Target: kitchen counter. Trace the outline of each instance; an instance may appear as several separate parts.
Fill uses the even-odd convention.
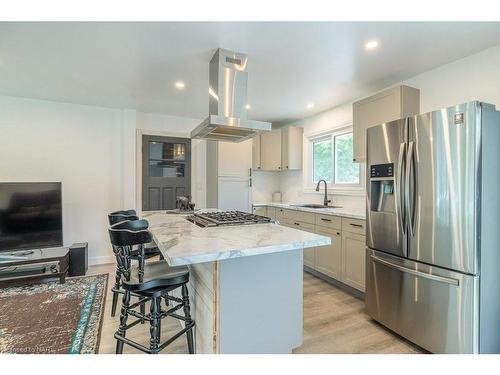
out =
[[[163,211],[152,211],[142,213],[142,218],[148,220],[150,230],[158,247],[169,264],[174,266],[209,262],[241,257],[260,255],[326,245],[330,244],[330,238],[272,223],[268,224],[259,224],[236,226],[226,226],[202,228],[186,220],[186,215],[168,215]]]
[[[300,211],[323,214],[324,215],[328,215],[344,217],[365,220],[366,216],[366,211],[364,207],[363,208],[347,207],[347,206],[340,208],[316,208],[298,207],[293,205],[298,204],[302,203],[288,202],[290,203],[282,202],[254,202],[253,205],[254,207],[263,206],[267,206],[292,210]]]
[[[330,245],[331,238],[291,228],[272,223],[202,228],[186,220],[184,215],[167,214],[163,212],[144,212],[141,217],[147,220],[155,241],[168,263],[172,265],[188,265],[190,272],[188,287],[191,304],[191,312],[195,322],[195,347],[197,353],[289,353],[302,344],[303,322],[303,248]],[[179,297],[179,292],[174,290],[173,295]]]

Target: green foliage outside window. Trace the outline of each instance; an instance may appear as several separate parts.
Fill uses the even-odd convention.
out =
[[[321,139],[313,142],[313,183],[323,179],[330,183],[341,184],[358,184],[360,169],[359,164],[353,162],[353,139],[352,132],[340,135]]]
[[[354,184],[359,183],[359,175],[360,169],[358,163],[353,162],[353,136],[351,132],[346,134],[340,135],[335,137],[335,182],[339,184],[343,183]]]
[[[331,138],[319,141],[313,143],[313,167],[314,175],[313,179],[316,182],[322,179],[326,180],[328,182],[333,182],[333,169],[332,148],[333,146]]]

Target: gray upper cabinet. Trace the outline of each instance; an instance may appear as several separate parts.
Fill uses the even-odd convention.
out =
[[[261,169],[269,171],[278,171],[282,169],[281,164],[281,129],[276,129],[266,133],[263,133],[260,137],[260,149]]]
[[[262,169],[261,162],[261,136],[257,136],[252,139],[252,169],[257,170],[258,170]]]
[[[383,123],[414,115],[419,114],[420,110],[420,93],[418,89],[407,86],[400,85],[359,101],[353,103],[353,159],[357,162],[363,162],[366,158],[366,129]]]
[[[282,144],[281,148],[282,154],[282,168],[285,170],[302,170],[303,144],[303,128],[299,127],[287,127],[282,129]]]
[[[255,170],[275,171],[288,170],[298,170],[302,169],[303,137],[303,128],[297,127],[284,127],[286,128],[276,129],[254,138],[252,146],[252,168]]]

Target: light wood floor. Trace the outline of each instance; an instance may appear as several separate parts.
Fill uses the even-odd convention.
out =
[[[316,277],[304,272],[304,302],[303,345],[293,351],[296,353],[320,354],[327,353],[346,353],[399,354],[421,353],[421,350],[409,342],[372,320],[364,311],[364,301],[354,297],[341,289],[333,286]]]
[[[364,312],[364,302],[337,288],[307,273],[304,273],[304,328],[303,345],[293,351],[296,353],[307,353],[311,354],[332,353],[385,353],[389,354],[410,353],[421,353],[420,349],[371,320]],[[113,336],[118,326],[119,308],[114,319],[110,316],[112,297],[111,288],[114,282],[114,264],[89,267],[89,274],[102,273],[109,273],[108,291],[106,301],[99,353],[114,353],[116,342]],[[145,325],[137,325],[128,332],[126,336],[147,346],[149,341],[149,325],[146,321]],[[178,354],[187,353],[186,337],[182,336],[163,350],[162,354],[174,353]],[[179,330],[179,323],[173,319],[163,319],[162,324],[162,337],[169,337]],[[141,353],[135,349],[125,345],[123,353]]]

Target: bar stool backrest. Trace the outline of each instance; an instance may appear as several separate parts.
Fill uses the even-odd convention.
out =
[[[137,213],[134,209],[130,209],[128,210],[121,210],[115,211],[109,214],[110,215],[123,215],[128,216],[133,215],[137,215]]]
[[[121,222],[126,221],[139,220],[138,216],[135,214],[113,214],[113,213],[108,215],[108,221],[110,225],[114,225]]]
[[[112,245],[119,247],[130,247],[136,245],[143,245],[152,242],[153,240],[151,233],[147,229],[147,222],[142,220],[135,220],[133,221],[127,221],[116,224],[109,228],[109,232],[110,238]]]
[[[134,231],[147,230],[149,226],[149,222],[147,220],[141,219],[143,220],[135,219],[131,219],[129,220],[125,220],[112,225],[110,228],[113,229],[124,229]]]

